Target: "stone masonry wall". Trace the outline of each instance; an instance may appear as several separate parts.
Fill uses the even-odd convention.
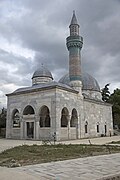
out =
[[[112,134],[113,132],[113,126],[112,113],[112,109],[111,105],[106,104],[101,102],[97,102],[85,100],[84,103],[84,119],[82,123],[82,137],[95,137],[103,135],[105,135],[105,124],[107,129],[106,136],[110,136],[110,130]],[[88,133],[85,133],[84,130],[84,126],[87,121],[88,125]],[[99,131],[97,134],[97,125],[99,125]]]
[[[7,138],[27,139],[26,138],[27,131],[26,122],[33,122],[34,124],[34,139],[41,139],[42,137],[46,137],[51,136],[51,138],[54,133],[56,133],[56,140],[76,139],[90,137],[94,137],[101,136],[101,134],[105,134],[105,124],[107,129],[106,135],[109,135],[109,130],[113,130],[112,113],[111,106],[98,101],[86,100],[78,93],[68,92],[70,91],[59,89],[60,88],[55,88],[47,90],[28,93],[10,96],[8,98],[7,126],[6,135]],[[40,116],[40,110],[43,105],[44,107],[44,105],[48,107],[50,112],[51,123],[51,127],[42,129],[39,124]],[[12,113],[14,109],[18,109],[20,116],[21,125],[20,128],[13,128],[13,126]],[[62,127],[61,129],[61,114],[63,107],[67,108],[68,112],[68,124],[66,128]],[[30,105],[34,108],[35,113],[34,117],[33,115],[28,116],[28,119],[23,116],[23,112],[24,108],[28,105]],[[70,127],[70,122],[72,114],[72,109],[76,109],[77,113],[77,123],[75,127]],[[88,131],[89,132],[85,133],[85,124],[88,123]],[[97,134],[97,125],[99,125],[99,131]]]

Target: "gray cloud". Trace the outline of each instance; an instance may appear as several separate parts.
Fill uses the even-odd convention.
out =
[[[84,39],[84,45],[82,51],[82,65],[83,69],[95,77],[99,82],[101,86],[103,86],[108,83],[114,84],[113,87],[118,86],[119,82],[120,73],[119,69],[120,65],[120,40],[119,35],[120,29],[120,25],[119,21],[120,17],[120,0],[99,1],[95,0],[88,1],[90,0],[70,0],[66,1],[62,0],[54,1],[56,0],[43,0],[45,1],[37,0],[25,0],[27,1],[22,0],[16,1],[5,0],[0,2],[1,3],[0,10],[0,15],[1,19],[0,26],[0,35],[4,40],[10,44],[18,45],[26,49],[33,51],[35,55],[32,59],[19,54],[19,52],[16,56],[15,50],[9,53],[5,47],[0,50],[0,56],[1,68],[0,72],[1,80],[1,84],[14,84],[14,87],[27,86],[31,84],[31,77],[36,68],[38,68],[42,63],[49,68],[52,72],[57,81],[68,69],[68,53],[65,40],[68,35],[69,37],[69,25],[71,18],[73,9],[75,9],[78,20],[80,23],[80,32]],[[10,87],[8,90],[3,88],[2,92],[3,94],[10,90]]]
[[[30,59],[29,62],[27,58],[15,56],[14,54],[6,52],[6,51],[0,49],[0,68],[1,68],[0,72],[1,82],[4,82],[6,84],[10,84],[12,83],[18,86],[24,85],[28,85],[28,82],[27,75],[28,77],[31,72],[32,66],[31,64],[29,68]]]

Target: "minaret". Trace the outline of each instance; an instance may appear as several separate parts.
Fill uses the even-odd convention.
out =
[[[73,14],[71,22],[69,27],[70,29],[70,35],[68,38],[67,36],[66,43],[69,53],[69,70],[70,84],[72,87],[78,91],[79,91],[80,94],[82,94],[81,91],[82,87],[81,76],[81,50],[83,43],[83,39],[79,34],[79,25],[77,21],[76,14],[75,16],[75,11],[73,11]]]

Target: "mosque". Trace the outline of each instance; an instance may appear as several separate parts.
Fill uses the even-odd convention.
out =
[[[80,35],[79,29],[79,25],[74,11],[73,14],[72,19],[69,27],[70,31],[70,36],[66,37],[66,42],[67,48],[69,52],[69,72],[62,77],[60,79],[58,82],[54,81],[52,74],[47,68],[42,65],[40,68],[35,71],[32,77],[32,86],[18,89],[11,93],[7,95],[7,117],[6,134],[6,138],[19,139],[30,139],[41,140],[47,138],[52,138],[54,134],[57,141],[62,140],[67,140],[84,138],[93,137],[98,137],[102,135],[108,136],[110,130],[112,134],[113,132],[112,106],[102,101],[102,99],[99,85],[95,78],[87,73],[82,71],[81,64],[81,51],[83,44],[83,39]]]

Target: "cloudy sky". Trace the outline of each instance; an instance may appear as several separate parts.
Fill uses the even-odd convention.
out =
[[[106,83],[110,83],[110,87],[111,93],[116,88],[120,88],[120,0],[48,0],[0,0],[0,106],[6,106],[6,93],[10,93],[16,89],[25,86],[31,86],[31,78],[35,69],[39,67],[43,63],[52,73],[56,82],[64,74],[68,71],[68,53],[65,40],[68,35],[69,37],[69,26],[72,15],[72,11],[75,10],[78,21],[80,25],[80,32],[84,39],[84,45],[82,51],[82,68],[97,79],[102,89]]]

